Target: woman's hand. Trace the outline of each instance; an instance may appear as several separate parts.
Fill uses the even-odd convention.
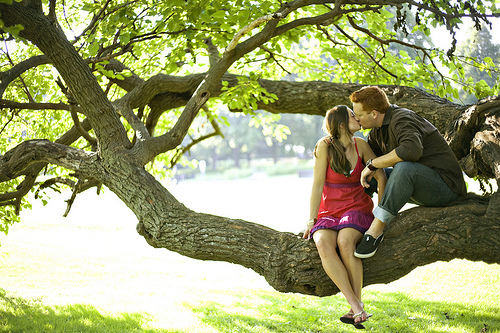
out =
[[[313,226],[307,226],[302,237],[304,239],[309,239],[310,233],[311,229],[312,231]]]
[[[308,239],[310,235],[310,232],[313,228],[317,221],[317,219],[315,218],[313,219],[311,219],[307,222],[305,231],[304,232],[303,237],[304,239]]]

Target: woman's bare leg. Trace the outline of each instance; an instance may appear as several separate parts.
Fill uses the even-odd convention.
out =
[[[363,268],[361,259],[355,257],[354,252],[357,243],[363,235],[362,233],[352,228],[344,228],[339,231],[337,241],[341,258],[348,274],[350,283],[354,293],[361,302],[362,296]]]
[[[324,270],[344,295],[347,301],[351,306],[354,313],[360,313],[363,309],[362,304],[360,300],[353,291],[347,270],[336,251],[337,245],[337,240],[338,232],[330,229],[322,229],[317,231],[313,234],[313,238],[316,244],[322,263]]]

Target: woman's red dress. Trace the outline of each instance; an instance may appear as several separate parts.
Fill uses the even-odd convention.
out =
[[[361,172],[364,167],[355,142],[356,151],[358,155],[356,166],[349,177],[339,173],[334,172],[330,167],[328,167],[316,224],[311,231],[311,235],[317,230],[324,228],[338,230],[349,227],[357,230],[363,233],[368,229],[372,222],[374,217],[372,211],[374,206],[371,197],[365,193],[360,181]]]

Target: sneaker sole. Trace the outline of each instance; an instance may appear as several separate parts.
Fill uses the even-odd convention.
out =
[[[362,259],[370,258],[370,257],[374,256],[377,251],[377,248],[376,250],[370,253],[366,254],[360,254],[356,252],[354,254],[355,257]]]

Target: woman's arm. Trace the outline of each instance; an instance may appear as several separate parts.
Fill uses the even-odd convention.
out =
[[[316,155],[314,159],[313,180],[310,198],[310,212],[309,216],[310,220],[316,219],[317,217],[325,180],[326,176],[326,171],[328,166],[327,149],[327,144],[322,138],[317,144]],[[307,225],[303,238],[309,238],[309,233],[313,226],[309,224]]]

